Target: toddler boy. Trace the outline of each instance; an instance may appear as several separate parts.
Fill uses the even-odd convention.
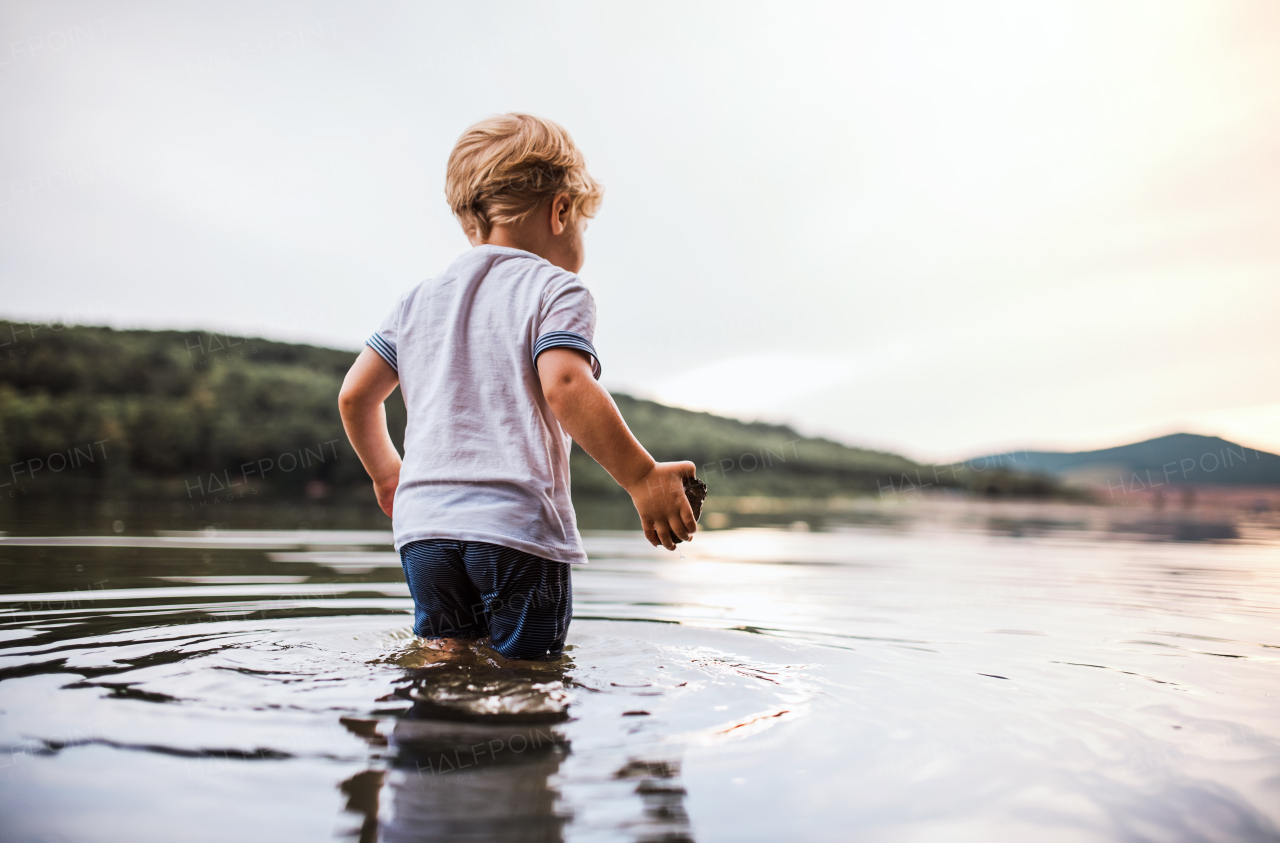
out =
[[[602,198],[602,189],[586,170],[584,158],[562,126],[546,119],[515,113],[488,118],[466,130],[447,162],[446,196],[472,247],[440,275],[403,294],[347,374],[339,399],[345,430],[373,482],[379,505],[393,520],[394,537],[415,605],[414,634],[432,639],[489,639],[494,649],[509,659],[557,658],[563,649],[573,606],[569,565],[586,561],[570,498],[569,457],[572,438],[631,495],[649,542],[672,549],[698,528],[682,484],[696,472],[692,462],[656,463],[629,430],[607,391],[597,383],[601,369],[594,346],[595,304],[577,274],[583,263],[583,233]],[[398,384],[408,410],[403,462],[390,440],[383,403]]]

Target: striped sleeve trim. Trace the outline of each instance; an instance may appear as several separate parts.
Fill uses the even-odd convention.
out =
[[[536,340],[533,350],[533,358],[535,365],[539,355],[548,349],[560,347],[576,349],[590,354],[593,377],[598,380],[601,374],[601,369],[596,351],[591,342],[584,337],[576,333],[567,331],[554,331],[542,335]]]
[[[373,333],[365,343],[382,357],[392,368],[398,372],[397,355],[395,347],[378,333]]]

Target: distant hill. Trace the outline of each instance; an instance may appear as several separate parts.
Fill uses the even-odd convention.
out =
[[[1178,433],[1118,447],[1084,452],[1023,451],[979,457],[966,461],[974,469],[998,465],[1015,470],[1044,474],[1075,485],[1110,486],[1150,486],[1154,484],[1280,485],[1280,456],[1239,445],[1220,438],[1186,433]]]
[[[372,498],[365,474],[344,436],[337,408],[337,389],[355,357],[354,352],[204,332],[125,330],[91,327],[34,326],[0,321],[0,472],[0,494],[30,496],[111,492],[170,499],[195,506],[220,497],[254,495]],[[670,407],[624,395],[614,397],[637,437],[661,460],[692,459],[716,495],[817,498],[904,488],[908,477],[933,476],[935,487],[977,488],[986,493],[1045,493],[1048,487],[1037,481],[1027,486],[1005,471],[969,478],[964,471],[938,474],[896,454],[848,447],[825,439],[802,436],[789,427],[748,422]],[[572,457],[574,498],[614,497],[624,494],[599,466],[576,447]],[[404,403],[395,395],[386,403],[393,438],[400,447],[405,423]]]
[[[886,479],[922,468],[919,464],[897,454],[850,447],[829,440],[802,436],[790,427],[739,420],[672,407],[616,393],[614,399],[631,429],[657,460],[691,460],[713,494],[737,496],[750,495],[815,498],[876,492],[879,484],[888,484]],[[575,446],[572,462],[574,495],[588,493],[623,494],[603,469]]]

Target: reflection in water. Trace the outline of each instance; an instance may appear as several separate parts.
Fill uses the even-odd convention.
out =
[[[684,807],[685,788],[679,783],[679,764],[669,761],[646,761],[633,759],[615,773],[615,778],[637,782],[635,791],[643,801],[643,819],[637,830],[637,841],[661,841],[665,843],[684,843],[693,839],[690,832],[688,816]]]
[[[378,839],[379,796],[385,773],[380,770],[367,770],[356,774],[340,784],[341,791],[347,798],[345,809],[349,812],[364,815],[359,829],[352,835],[357,837],[359,843],[375,843]]]
[[[449,653],[411,646],[384,660],[406,667],[404,681],[382,701],[408,700],[412,707],[395,721],[387,738],[378,731],[378,720],[342,717],[342,724],[376,750],[390,749],[390,771],[368,769],[342,782],[341,790],[347,797],[346,811],[364,815],[358,833],[360,842],[409,843],[438,840],[513,843],[547,843],[564,839],[564,826],[574,818],[553,782],[570,750],[570,742],[558,726],[570,718],[565,689],[573,665],[567,657],[555,663],[511,662],[478,644],[469,651]],[[637,841],[692,842],[677,761],[631,759],[612,778],[633,786],[640,800],[641,817],[628,824]]]
[[[386,534],[291,530],[131,535],[87,528],[0,523],[0,649],[0,840],[14,841],[324,840],[337,832],[352,840],[690,840],[692,824],[716,839],[1280,840],[1280,708],[1275,707],[1276,626],[1280,613],[1280,516],[1065,506],[964,506],[931,511],[884,507],[875,523],[810,522],[815,530],[710,530],[678,555],[654,550],[636,533],[588,534],[590,564],[574,572],[576,609],[567,660],[554,664],[506,663],[479,649],[454,655],[422,650],[408,630],[412,606]]]
[[[395,843],[430,840],[487,841],[559,841],[568,816],[557,811],[558,793],[550,783],[569,747],[549,726],[445,722],[407,718],[397,723],[391,739],[397,751],[389,798],[394,816],[382,823],[383,840]]]

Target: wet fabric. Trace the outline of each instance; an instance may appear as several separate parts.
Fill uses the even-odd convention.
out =
[[[562,653],[572,613],[572,590],[569,566],[499,545],[477,542],[438,539],[413,542],[401,548],[401,559],[415,607],[414,634],[428,638],[490,638],[492,647],[508,659],[534,659],[556,657]]]

